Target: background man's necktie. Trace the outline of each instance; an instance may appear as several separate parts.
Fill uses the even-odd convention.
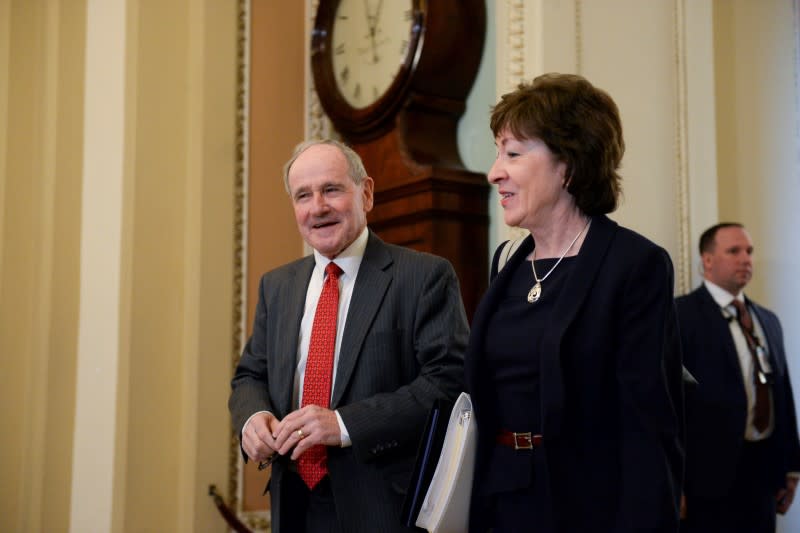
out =
[[[337,326],[339,295],[339,275],[344,271],[331,261],[326,268],[326,275],[313,322],[303,386],[302,406],[315,405],[328,408],[330,403],[334,355]],[[305,451],[298,461],[298,473],[309,488],[313,489],[327,473],[327,451],[325,446],[317,445]]]
[[[732,303],[737,311],[737,320],[745,336],[749,350],[753,360],[753,374],[756,392],[753,423],[756,429],[760,432],[764,432],[768,427],[770,419],[769,384],[763,383],[758,374],[761,367],[759,361],[757,351],[759,345],[755,338],[753,321],[751,316],[745,305],[741,301],[734,299]]]

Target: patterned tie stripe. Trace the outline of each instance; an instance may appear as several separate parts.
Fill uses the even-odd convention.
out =
[[[343,271],[335,263],[331,262],[326,267],[326,276],[316,310],[313,322],[303,386],[302,406],[315,405],[328,408],[330,403],[339,300],[339,277]],[[311,490],[327,475],[327,451],[324,445],[316,445],[305,452],[298,460],[298,473]]]
[[[750,352],[753,360],[754,370],[754,379],[756,396],[755,401],[753,424],[759,432],[763,432],[768,428],[770,418],[769,385],[761,381],[757,376],[760,366],[757,352],[758,344],[755,338],[752,317],[744,304],[738,300],[733,300],[733,304],[737,311],[737,320],[744,334]]]

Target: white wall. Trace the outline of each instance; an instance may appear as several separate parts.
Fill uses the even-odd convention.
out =
[[[512,89],[521,80],[528,80],[544,72],[573,72],[586,76],[592,83],[608,92],[619,106],[627,149],[621,167],[624,194],[620,208],[610,217],[659,243],[671,254],[676,270],[676,290],[681,293],[691,286],[691,241],[693,204],[690,195],[692,183],[716,183],[707,176],[715,172],[714,160],[707,155],[714,150],[713,113],[714,105],[713,82],[707,60],[713,55],[711,0],[672,1],[605,0],[601,1],[514,0],[496,2],[496,98]],[[499,240],[508,232],[496,219],[498,214],[493,211],[493,238]],[[704,192],[698,198],[716,198]]]
[[[782,321],[790,373],[793,379],[796,405],[800,405],[800,291],[800,242],[796,230],[800,225],[800,212],[796,206],[800,195],[800,172],[798,167],[799,137],[797,41],[798,37],[798,19],[797,4],[786,0],[715,0],[715,65],[717,104],[719,214],[721,219],[738,221],[747,225],[755,246],[753,281],[746,290],[749,296],[774,310]],[[779,532],[800,531],[800,506],[796,501],[789,513],[779,519]]]

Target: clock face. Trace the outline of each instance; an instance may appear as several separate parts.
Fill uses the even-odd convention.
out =
[[[415,21],[412,0],[340,0],[333,23],[331,47],[333,72],[337,88],[349,105],[356,109],[366,108],[380,99],[393,83],[410,53]]]

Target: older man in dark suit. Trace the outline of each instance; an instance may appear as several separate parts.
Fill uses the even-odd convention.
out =
[[[455,272],[445,259],[384,243],[366,228],[366,214],[373,208],[373,184],[356,153],[337,141],[317,141],[300,144],[285,168],[284,179],[294,207],[298,229],[314,253],[262,276],[253,331],[233,378],[229,405],[246,460],[274,461],[270,483],[273,532],[380,532],[410,531],[402,526],[399,515],[427,412],[436,398],[454,399],[462,388],[463,355],[469,332]]]
[[[703,232],[699,243],[704,279],[703,284],[691,293],[677,299],[677,305],[685,366],[697,379],[699,386],[687,394],[687,460],[685,484],[685,516],[681,531],[698,532],[774,532],[776,512],[785,513],[791,505],[797,483],[794,473],[800,471],[800,453],[793,398],[779,320],[774,313],[745,297],[743,290],[751,278],[753,245],[748,232],[739,223],[721,223]]]

